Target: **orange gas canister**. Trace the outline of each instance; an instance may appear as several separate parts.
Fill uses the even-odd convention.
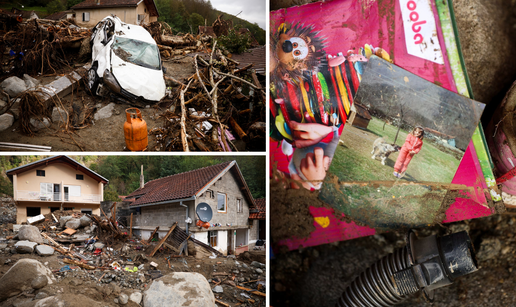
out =
[[[148,139],[147,126],[146,122],[142,118],[141,111],[136,108],[127,108],[126,111],[126,121],[124,124],[124,130],[126,145],[129,150],[134,151],[142,151],[147,148],[148,144]]]

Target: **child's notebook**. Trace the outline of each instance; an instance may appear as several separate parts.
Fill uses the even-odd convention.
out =
[[[354,103],[361,97],[359,88],[372,54],[383,59],[441,87],[464,95],[468,94],[467,78],[464,72],[449,4],[442,1],[380,1],[338,0],[307,5],[271,12],[270,60],[271,92],[270,110],[271,114],[270,146],[271,152],[271,165],[291,178],[304,181],[304,188],[314,190],[322,189],[321,198],[347,214],[350,218],[370,226],[359,226],[336,219],[333,210],[325,208],[310,208],[316,230],[307,238],[292,238],[279,243],[292,249],[373,234],[376,228],[388,229],[399,226],[416,226],[428,224],[428,220],[410,220],[399,224],[395,209],[391,218],[372,222],[359,213],[355,216],[341,207],[341,200],[335,201],[336,194],[329,193],[331,187],[321,181],[326,176],[328,164],[333,161],[328,172],[341,171],[362,166],[359,160],[351,166],[345,163],[338,165],[334,161],[341,161],[338,148],[347,145],[341,135],[344,130],[364,131],[382,136],[380,129],[390,128],[386,136],[386,145],[402,145],[410,130],[419,125],[415,120],[403,124],[404,110],[398,110],[398,114],[376,114],[367,100]],[[427,124],[425,133],[442,142],[443,150],[460,161],[456,174],[437,174],[445,177],[463,190],[446,211],[446,222],[489,215],[494,211],[486,205],[492,194],[498,201],[488,157],[480,128],[474,130],[473,141],[465,140],[463,132],[461,138],[440,126]],[[396,181],[428,181],[410,173],[410,168],[416,166],[416,154],[401,178]],[[393,168],[400,150],[385,157],[375,157],[375,162],[383,166],[382,161]],[[423,205],[427,199],[418,197],[416,192],[413,202]],[[478,122],[478,117],[457,120],[466,123]],[[417,189],[432,190],[431,186],[418,185]],[[372,156],[374,149],[373,144],[368,144]],[[352,195],[355,205],[359,195]],[[381,192],[389,187],[380,185]],[[397,135],[396,144],[393,138],[396,131]],[[437,212],[441,205],[434,205]],[[430,222],[438,222],[434,217]],[[400,197],[399,193],[390,196]],[[361,155],[372,161],[371,157]]]

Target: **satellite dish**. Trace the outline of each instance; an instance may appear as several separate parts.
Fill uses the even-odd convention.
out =
[[[208,204],[204,202],[202,203],[201,203],[197,206],[196,211],[197,215],[202,222],[208,222],[212,219],[213,215],[213,212],[209,204]]]

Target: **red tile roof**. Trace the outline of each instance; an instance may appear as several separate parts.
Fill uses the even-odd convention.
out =
[[[134,201],[130,206],[135,206],[145,204],[150,204],[165,201],[180,199],[189,198],[195,195],[211,181],[229,166],[233,162],[226,162],[224,163],[195,170],[174,175],[150,181],[145,184],[143,189],[138,189],[126,197],[129,199],[141,196]]]
[[[259,212],[251,213],[250,212],[249,219],[254,219],[265,220],[266,216],[266,203],[265,198],[260,198],[262,199],[255,199],[255,205]]]

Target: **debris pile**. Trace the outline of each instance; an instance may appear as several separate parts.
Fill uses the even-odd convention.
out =
[[[182,35],[173,35],[172,30],[168,24],[164,22],[156,21],[144,26],[144,27],[152,36],[158,45],[162,58],[168,58],[176,56],[186,55],[193,52],[207,52],[212,41],[212,37],[208,35],[200,35],[194,36],[189,33]]]
[[[207,151],[223,151],[260,150],[265,147],[265,101],[264,82],[260,82],[255,72],[251,70],[252,64],[237,69],[239,63],[223,55],[215,43],[208,59],[196,54],[193,59],[196,72],[181,85],[173,95],[175,102],[179,96],[180,106],[173,104],[162,116],[165,120],[165,126],[156,128],[150,132],[156,136],[157,144],[155,150],[162,151],[188,151],[192,150]]]
[[[70,56],[65,49],[68,48],[80,48],[85,38],[88,42],[91,35],[91,30],[79,27],[67,21],[57,21],[38,19],[32,19],[32,20],[18,24],[14,29],[7,32],[0,39],[0,48],[7,51],[8,56],[6,60],[3,51],[1,61],[1,73],[5,75],[20,74],[27,73],[32,75],[50,73],[56,73],[60,68],[68,66],[73,66],[73,62]]]
[[[10,196],[6,194],[0,194],[0,224],[4,224],[15,223],[16,221],[16,205],[14,199]]]
[[[113,302],[120,304],[131,300],[138,304],[153,306],[150,301],[157,285],[152,282],[158,279],[168,285],[167,280],[180,277],[173,274],[182,274],[181,278],[204,281],[207,291],[196,290],[194,297],[211,296],[219,305],[228,306],[236,303],[242,306],[265,306],[265,253],[261,252],[258,258],[247,252],[237,259],[235,256],[225,256],[211,247],[195,239],[175,223],[164,237],[156,239],[159,226],[148,240],[140,240],[131,236],[132,231],[120,223],[120,218],[115,217],[116,208],[112,207],[109,217],[101,210],[102,217],[71,211],[56,211],[29,219],[32,225],[14,225],[14,235],[0,236],[0,265],[10,265],[11,269],[0,277],[0,293],[6,293],[0,300],[4,304],[18,305],[20,294],[28,301],[35,301],[52,297],[52,301],[62,301],[68,295],[84,294],[94,301]],[[20,270],[29,272],[33,266],[35,271],[19,277]],[[39,282],[43,271],[47,282]],[[163,295],[172,290],[162,289]]]

